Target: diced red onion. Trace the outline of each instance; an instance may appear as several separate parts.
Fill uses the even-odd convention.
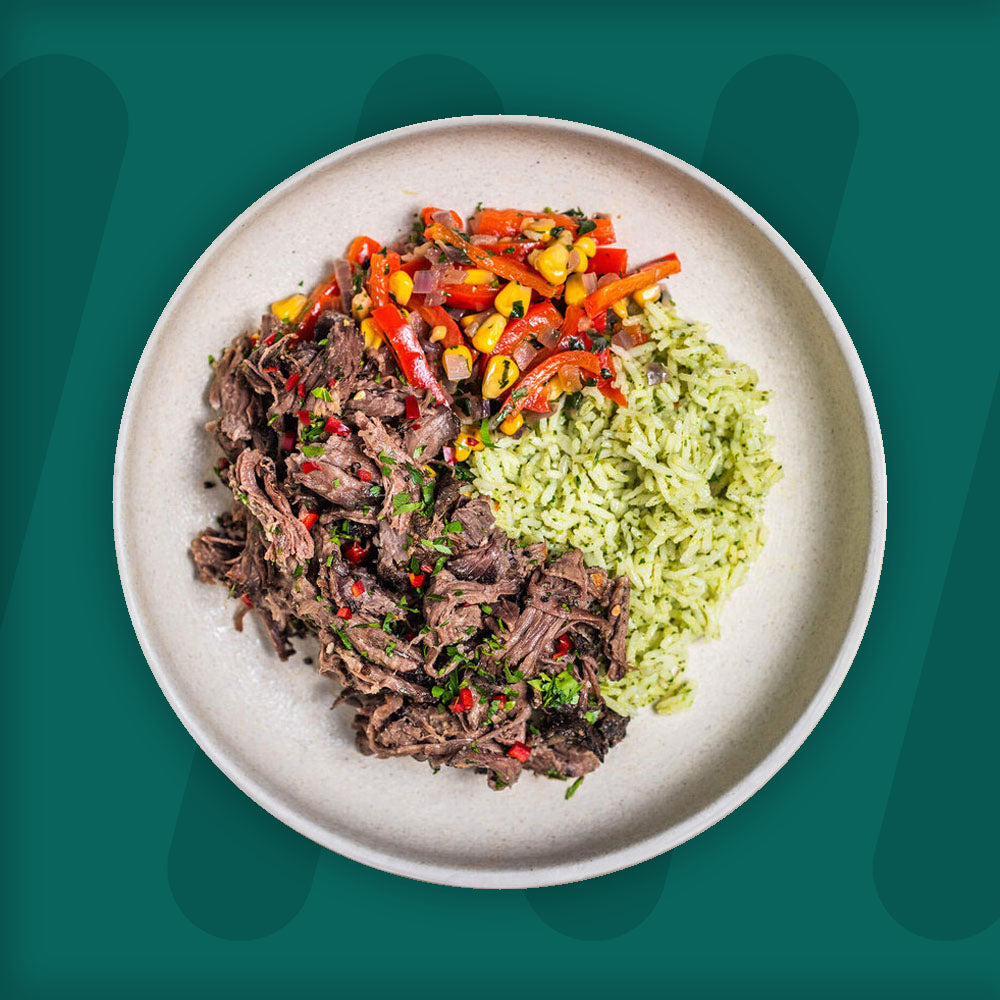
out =
[[[593,272],[585,272],[582,276],[583,287],[585,294],[589,295],[595,291],[598,285],[598,275]]]
[[[535,334],[535,337],[542,346],[548,348],[554,347],[558,342],[560,334],[558,329],[552,328],[548,328]]]
[[[439,269],[439,279],[440,283],[446,285],[461,284],[465,282],[466,273],[463,269],[449,266],[437,265],[432,270]]]
[[[575,392],[580,390],[583,385],[579,370],[576,366],[564,366],[559,369],[559,374],[563,387],[566,392]]]
[[[630,328],[623,326],[612,338],[612,343],[627,351],[631,350],[643,341],[633,336]]]
[[[461,355],[455,354],[446,354],[444,357],[444,367],[447,378],[452,381],[460,381],[471,375],[471,369],[466,358]]]
[[[669,378],[669,372],[664,366],[655,362],[650,362],[646,367],[647,384],[652,385],[657,385],[661,384]]]
[[[454,223],[451,212],[446,210],[440,210],[440,211],[433,213],[431,217],[432,222],[449,228],[453,227]]]
[[[409,312],[409,324],[414,333],[421,337],[428,335],[430,328],[426,321],[416,312]]]
[[[433,266],[429,269],[425,268],[416,272],[413,276],[413,292],[416,294],[421,294],[425,295],[438,290],[440,286],[439,277],[439,273]]]
[[[438,306],[443,304],[446,300],[446,295],[443,289],[438,289],[425,295],[425,305],[430,306]]]
[[[345,259],[337,259],[334,264],[334,274],[340,294],[342,306],[345,310],[349,308],[351,300],[353,296],[353,283],[350,263]]]
[[[442,456],[444,460],[448,465],[453,466],[455,465],[455,449],[449,445],[442,446]]]
[[[539,352],[539,349],[533,346],[529,340],[524,340],[513,351],[511,356],[514,361],[522,372],[527,370]]]
[[[571,273],[575,272],[581,261],[581,257],[580,252],[574,249],[570,253],[568,257],[566,266],[569,272]]]
[[[601,276],[600,277],[597,282],[597,287],[602,287],[615,281],[619,280],[619,275],[616,273],[609,273]]]
[[[470,237],[470,242],[476,245],[494,244],[498,239],[495,235],[483,233],[484,234],[472,234]]]

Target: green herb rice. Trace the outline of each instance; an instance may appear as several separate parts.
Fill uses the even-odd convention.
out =
[[[628,656],[635,668],[622,681],[602,683],[602,692],[612,709],[632,716],[647,704],[666,714],[690,704],[693,684],[684,676],[689,642],[702,636],[719,637],[719,614],[726,598],[743,580],[766,539],[763,512],[765,497],[782,474],[759,410],[768,398],[752,368],[729,358],[724,348],[707,340],[705,325],[681,320],[670,303],[649,304],[638,321],[651,340],[628,352],[613,347],[629,407],[618,407],[589,387],[519,440],[507,437],[471,457],[475,488],[497,500],[496,521],[503,530],[526,543],[544,541],[556,552],[578,546],[588,561],[630,578],[632,589]],[[664,381],[651,386],[646,375],[650,363],[665,368]]]

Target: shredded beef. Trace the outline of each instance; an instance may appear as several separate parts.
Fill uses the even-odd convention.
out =
[[[222,583],[237,600],[236,628],[248,613],[260,618],[282,660],[294,653],[293,638],[313,634],[320,639],[318,670],[341,685],[337,701],[353,706],[357,748],[376,757],[403,757],[484,773],[493,789],[509,787],[525,769],[551,777],[579,778],[593,770],[625,735],[628,720],[609,710],[600,693],[601,678],[619,679],[627,669],[629,581],[585,565],[579,550],[549,560],[544,544],[519,546],[496,527],[489,498],[474,496],[443,459],[443,449],[458,433],[459,421],[450,406],[438,404],[402,380],[388,345],[368,351],[354,320],[330,309],[319,317],[310,340],[301,340],[275,317],[266,314],[256,335],[238,337],[215,364],[208,399],[218,415],[207,427],[224,453],[218,476],[234,492],[233,508],[195,538],[190,549],[199,580]],[[420,412],[414,421],[407,417],[407,396],[414,396]]]

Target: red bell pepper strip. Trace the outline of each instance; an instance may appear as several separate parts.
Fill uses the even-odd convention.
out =
[[[372,302],[373,310],[386,305],[390,303],[389,288],[389,281],[391,274],[400,268],[400,258],[397,252],[391,251],[381,251],[371,257],[368,280],[368,289]]]
[[[592,273],[599,274],[615,273],[621,276],[625,274],[628,268],[627,260],[628,252],[626,248],[606,247],[598,247],[594,256],[590,259],[587,270]]]
[[[525,261],[529,253],[537,249],[542,249],[546,244],[541,241],[501,238],[496,243],[484,244],[477,244],[485,250],[494,255],[500,254],[509,255],[520,261]]]
[[[349,245],[347,256],[347,260],[353,265],[362,265],[373,255],[382,249],[382,245],[370,237],[361,235],[356,237]]]
[[[599,315],[603,315],[612,304],[640,289],[656,283],[670,275],[680,272],[681,266],[676,254],[671,254],[664,258],[646,265],[637,272],[598,288],[584,299],[584,305],[588,315],[593,320]]]
[[[335,276],[331,274],[325,281],[320,283],[311,293],[297,319],[291,335],[297,340],[313,340],[313,331],[317,320],[322,313],[332,306],[335,301],[340,301],[340,291]]]
[[[431,262],[425,257],[416,257],[409,261],[401,263],[399,270],[403,271],[412,277],[416,272],[431,268]]]
[[[500,354],[509,355],[521,343],[530,336],[536,336],[545,330],[561,328],[563,317],[551,302],[546,300],[530,307],[524,316],[509,322],[504,329],[491,354]]]
[[[529,747],[522,742],[518,741],[511,746],[507,752],[507,755],[518,760],[523,763],[527,761],[531,752]]]
[[[444,210],[433,207],[426,207],[421,210],[421,217],[424,223],[425,227],[430,226],[433,222],[433,215]],[[451,218],[453,228],[460,230],[464,228],[464,221],[457,213],[452,210],[448,210]]]
[[[517,383],[508,395],[498,417],[502,419],[525,408],[525,402],[530,398],[564,367],[578,367],[596,379],[600,377],[602,364],[598,356],[586,351],[564,351],[554,355],[535,367]]]
[[[464,341],[460,328],[448,312],[442,306],[434,306],[420,305],[416,310],[421,317],[430,327],[445,326],[446,332],[443,344],[445,348],[463,345]]]
[[[387,304],[375,309],[372,314],[375,321],[385,334],[391,345],[401,368],[410,384],[430,391],[436,402],[443,404],[448,402],[448,398],[434,373],[419,341],[411,326],[395,305]]]
[[[474,266],[478,266],[510,281],[516,281],[534,290],[542,297],[550,298],[559,293],[561,286],[551,285],[537,272],[523,263],[513,259],[513,255],[493,254],[473,244],[462,235],[447,227],[434,224],[426,228],[424,235],[428,240],[438,240],[452,246],[462,249]]]
[[[599,218],[588,220],[559,213],[510,209],[488,209],[481,209],[472,219],[472,233],[485,234],[509,237],[517,235],[525,218],[545,219],[553,221],[556,226],[562,226],[576,235],[582,221],[594,222],[594,228],[587,231],[584,235],[589,235],[599,244],[609,244],[615,241],[614,225],[610,219]]]
[[[478,285],[455,284],[446,286],[445,293],[447,303],[454,308],[465,309],[471,309],[477,312],[484,311],[490,307],[499,289],[490,286]]]
[[[610,349],[605,349],[597,355],[600,361],[603,371],[609,371],[610,375],[606,377],[600,373],[597,378],[597,387],[603,396],[611,399],[620,406],[627,407],[627,399],[621,391],[614,383],[616,372]]]
[[[309,530],[315,525],[318,520],[318,514],[313,511],[304,510],[300,513],[299,518],[307,530]]]

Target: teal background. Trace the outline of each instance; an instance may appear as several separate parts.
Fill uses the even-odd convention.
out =
[[[1000,994],[997,739],[996,585],[1000,343],[995,302],[997,3],[637,4],[309,4],[12,4],[0,17],[4,343],[7,441],[16,449],[6,473],[0,579],[5,817],[2,972],[9,996],[244,996],[471,992],[487,997],[564,988],[584,997],[628,992],[701,997],[994,997]],[[293,171],[356,138],[410,122],[473,112],[531,113],[588,122],[643,139],[706,169],[766,215],[815,268],[851,331],[872,385],[886,442],[891,520],[881,588],[862,648],[838,697],[804,747],[760,793],[726,820],[669,855],[586,884],[525,892],[477,892],[424,885],[376,872],[322,850],[280,825],[242,795],[198,751],[163,699],[140,653],[121,596],[111,534],[111,471],[118,420],[140,351],[164,303],[201,251],[248,204]]]

